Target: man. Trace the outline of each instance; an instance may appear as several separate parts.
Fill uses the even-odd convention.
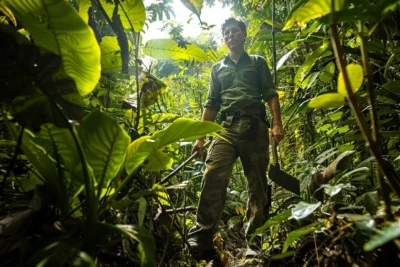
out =
[[[243,48],[247,34],[245,25],[242,20],[234,18],[228,18],[222,26],[222,31],[225,42],[229,50],[229,55],[212,67],[208,96],[202,116],[202,121],[214,121],[218,112],[221,111],[221,124],[227,131],[221,134],[226,140],[217,138],[213,142],[206,160],[207,169],[204,175],[201,195],[199,199],[196,226],[189,230],[188,240],[194,255],[200,258],[213,257],[213,236],[217,229],[225,203],[228,183],[235,161],[240,157],[248,183],[248,197],[246,217],[248,224],[246,231],[247,240],[255,230],[262,225],[268,215],[267,182],[266,174],[269,158],[268,148],[269,144],[268,123],[265,119],[265,106],[262,101],[267,102],[273,118],[272,124],[271,137],[276,144],[283,138],[280,105],[266,60],[262,56],[248,55]],[[203,153],[204,138],[197,140],[193,146],[192,153],[198,152],[201,157]],[[245,256],[254,256],[254,251],[249,248]]]

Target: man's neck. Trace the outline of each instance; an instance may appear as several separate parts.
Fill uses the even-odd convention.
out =
[[[244,52],[244,49],[239,49],[241,50],[230,50],[229,53],[230,58],[236,63],[237,63],[241,56]]]

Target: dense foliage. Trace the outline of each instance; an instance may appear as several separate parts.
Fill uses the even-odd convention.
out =
[[[217,38],[207,33],[213,26],[201,21],[202,5],[213,5],[215,1],[180,0],[198,18],[204,32],[196,41],[182,36],[183,26],[169,21],[174,15],[172,1],[112,0],[0,0],[0,105],[0,266],[189,266],[194,265],[186,240],[187,230],[193,225],[204,165],[203,159],[194,160],[178,168],[190,155],[191,141],[205,135],[215,135],[222,129],[218,124],[198,121],[206,98],[210,67],[227,53],[226,47],[218,46]],[[400,243],[400,180],[399,176],[400,142],[400,16],[398,0],[291,0],[251,1],[224,0],[222,4],[231,6],[234,13],[245,18],[248,28],[246,43],[247,52],[265,56],[271,67],[276,66],[276,83],[282,108],[286,137],[279,147],[281,168],[300,180],[302,192],[299,197],[273,184],[270,218],[257,232],[263,239],[260,256],[261,265],[347,266],[398,265]],[[225,265],[239,266],[246,246],[243,231],[246,221],[247,182],[239,161],[233,170],[220,232],[214,240]],[[170,39],[152,39],[143,44],[141,35],[156,21],[164,20]]]

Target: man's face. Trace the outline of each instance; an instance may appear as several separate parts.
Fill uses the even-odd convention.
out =
[[[228,24],[223,33],[224,39],[226,44],[230,50],[234,50],[239,48],[243,48],[246,35],[246,33],[241,30],[238,23],[237,22],[233,22],[229,24]]]

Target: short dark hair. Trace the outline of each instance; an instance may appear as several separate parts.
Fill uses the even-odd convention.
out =
[[[246,26],[242,19],[239,17],[231,17],[227,19],[226,19],[224,23],[223,23],[221,27],[222,33],[223,36],[224,34],[224,32],[228,25],[235,22],[238,23],[239,26],[242,31],[246,33]]]

